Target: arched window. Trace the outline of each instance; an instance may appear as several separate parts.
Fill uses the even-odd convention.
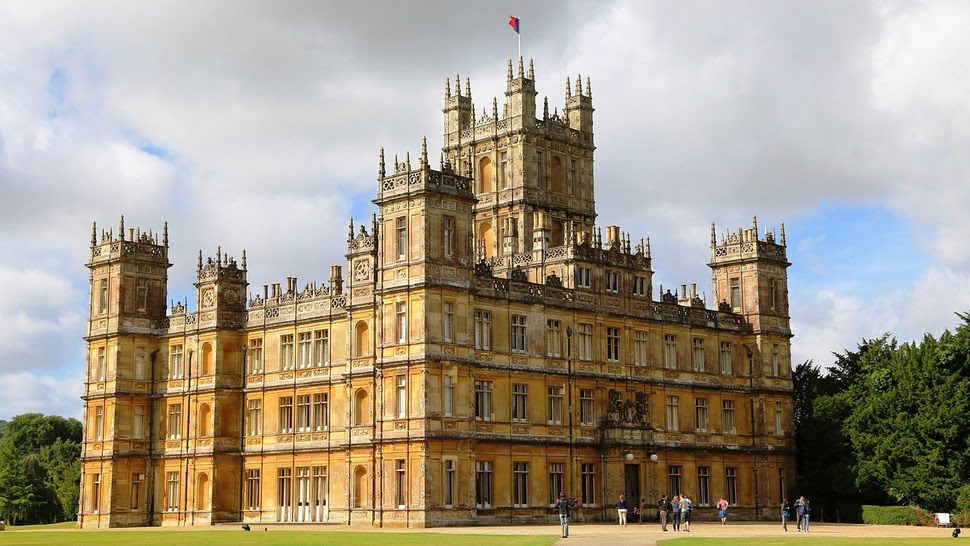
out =
[[[212,361],[213,359],[213,354],[212,347],[210,343],[204,343],[202,349],[202,375],[212,375],[213,365]]]
[[[368,324],[364,321],[359,321],[356,325],[356,334],[355,355],[356,357],[367,355],[370,353]]]
[[[369,412],[368,395],[366,389],[360,389],[355,393],[354,402],[354,425],[364,425],[369,424]]]
[[[479,176],[479,193],[486,193],[492,191],[492,187],[493,171],[492,162],[489,157],[485,157],[480,160],[478,172]]]
[[[202,404],[199,409],[198,422],[198,433],[200,437],[209,436],[212,429],[211,424],[211,412],[208,404]]]
[[[195,500],[196,510],[207,510],[209,505],[209,480],[206,474],[203,473],[199,475],[197,483],[197,496]]]
[[[484,222],[480,225],[479,246],[480,248],[479,255],[483,254],[487,258],[492,258],[495,254],[495,231],[490,222]]]
[[[353,508],[364,508],[367,504],[367,470],[362,466],[358,466],[355,470],[354,477],[353,500]]]
[[[560,192],[563,190],[563,176],[561,160],[558,156],[554,156],[551,161],[551,168],[550,187],[553,191]]]

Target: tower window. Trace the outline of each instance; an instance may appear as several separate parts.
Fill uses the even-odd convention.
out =
[[[396,251],[398,260],[402,260],[406,259],[407,253],[407,235],[406,218],[401,217],[396,220],[396,230],[397,236]]]
[[[770,279],[769,284],[770,310],[777,310],[777,288],[775,279]]]
[[[137,294],[138,310],[143,311],[147,309],[148,295],[148,285],[146,280],[140,280],[137,289]]]
[[[407,321],[406,302],[397,302],[396,307],[397,329],[397,338],[399,343],[407,343]]]
[[[569,189],[569,194],[575,195],[576,191],[577,164],[577,160],[571,159],[568,179]]]
[[[605,289],[606,291],[615,293],[619,291],[619,284],[618,280],[619,276],[618,272],[612,271],[605,271]]]
[[[102,314],[107,312],[108,308],[108,289],[107,280],[103,279],[100,282],[100,289],[99,310]]]
[[[508,152],[501,152],[500,157],[499,183],[499,189],[505,189],[508,185],[509,172]]]
[[[731,305],[733,308],[737,308],[741,307],[741,299],[740,282],[740,278],[730,278],[730,291]]]
[[[540,188],[542,187],[543,173],[543,167],[542,152],[536,152],[535,161],[536,159],[536,174],[535,185]]]
[[[453,217],[447,216],[443,218],[443,242],[444,256],[449,257],[453,256],[454,252],[455,226],[455,221]]]

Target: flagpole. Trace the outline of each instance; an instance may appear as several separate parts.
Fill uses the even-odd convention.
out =
[[[517,31],[518,45],[518,56],[521,60],[522,55],[521,54],[521,33]]]

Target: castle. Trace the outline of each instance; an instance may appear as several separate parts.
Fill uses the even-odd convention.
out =
[[[167,304],[168,236],[119,226],[117,232],[92,230],[81,490],[78,523],[82,528],[205,525],[221,522],[320,522],[410,527],[553,521],[551,505],[561,490],[579,501],[578,521],[614,518],[617,496],[653,505],[660,493],[687,492],[703,518],[723,494],[738,516],[772,515],[795,475],[785,231],[759,233],[757,224],[718,236],[711,225],[712,304],[708,306],[693,286],[655,294],[649,240],[634,241],[616,226],[595,227],[593,99],[589,80],[566,81],[564,110],[537,114],[534,70],[519,58],[517,72],[509,62],[504,105],[476,117],[469,84],[445,82],[444,141],[439,170],[430,165],[425,143],[414,165],[409,157],[388,167],[381,152],[373,221],[347,232],[347,270],[332,265],[328,283],[299,284],[294,276],[248,296],[247,261],[222,254],[198,258],[195,311]]]

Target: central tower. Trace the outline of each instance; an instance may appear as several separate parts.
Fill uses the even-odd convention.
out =
[[[520,57],[515,77],[512,61],[508,63],[506,100],[500,113],[496,97],[491,102],[491,115],[483,107],[481,117],[476,118],[470,82],[466,79],[464,96],[457,76],[453,95],[450,80],[446,81],[444,113],[444,156],[460,173],[474,180],[474,191],[477,201],[474,218],[474,246],[476,259],[489,259],[528,253],[538,249],[563,246],[572,232],[578,240],[592,235],[596,215],[594,201],[592,103],[589,78],[583,88],[581,77],[577,78],[574,91],[567,77],[564,110],[550,112],[547,97],[543,102],[542,118],[537,118],[534,68],[531,60],[527,73]],[[513,260],[493,260],[496,270],[514,266]]]

